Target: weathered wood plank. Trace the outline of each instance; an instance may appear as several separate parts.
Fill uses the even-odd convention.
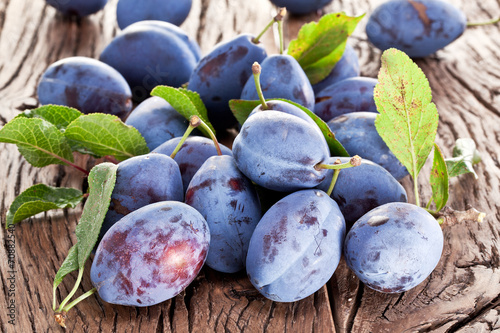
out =
[[[454,141],[459,137],[473,137],[482,153],[483,161],[477,168],[479,181],[468,174],[452,181],[450,204],[458,210],[471,205],[488,214],[483,224],[470,223],[444,228],[445,250],[440,263],[430,278],[413,290],[399,295],[386,295],[374,292],[361,284],[342,262],[333,279],[316,294],[300,302],[289,304],[272,303],[259,295],[243,274],[225,275],[206,269],[184,293],[165,303],[147,308],[128,308],[106,304],[97,297],[91,297],[69,313],[68,332],[205,332],[209,331],[250,332],[401,332],[405,331],[476,332],[498,330],[498,309],[500,282],[498,241],[500,234],[500,166],[498,160],[500,153],[500,64],[500,33],[497,26],[470,29],[458,40],[434,56],[417,61],[429,79],[440,115],[437,141],[446,155],[450,155]],[[0,127],[13,118],[19,111],[36,106],[36,83],[48,64],[67,56],[80,55],[96,58],[118,30],[115,23],[116,0],[112,0],[103,11],[80,21],[65,20],[42,0],[3,0],[0,6]],[[53,277],[75,240],[74,230],[81,212],[80,208],[44,214],[15,226],[15,276],[16,326],[9,325],[7,311],[1,310],[0,330],[8,332],[34,332],[61,331],[52,318],[51,289]],[[197,0],[183,28],[198,40],[204,52],[210,51],[214,44],[243,32],[258,33],[275,12],[268,0],[248,1]],[[82,188],[85,179],[78,172],[62,166],[54,166],[38,169],[30,167],[12,145],[0,144],[0,219],[5,224],[5,213],[15,196],[35,183]],[[380,52],[369,45],[364,32],[365,18],[349,41],[359,54],[363,75],[375,77],[379,68]],[[500,13],[499,1],[475,1],[453,0],[474,21],[481,21]],[[8,232],[2,231],[0,254],[0,298],[9,301]],[[333,1],[324,11],[345,11],[353,16],[368,12],[383,1]],[[320,17],[312,14],[305,17],[286,18],[285,29],[287,42],[295,36],[301,24]],[[59,299],[68,293],[76,276],[72,274],[59,288]],[[270,53],[276,52],[276,40],[270,33],[264,41]],[[424,202],[429,196],[427,175],[420,178]],[[79,294],[91,288],[88,265]],[[92,162],[79,156],[78,163],[90,167]],[[412,183],[406,178],[403,182],[409,190]],[[422,172],[428,175],[429,165]]]

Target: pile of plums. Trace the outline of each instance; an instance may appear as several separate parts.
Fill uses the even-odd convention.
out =
[[[311,295],[331,278],[343,253],[349,267],[368,286],[378,291],[391,293],[407,291],[424,280],[439,262],[443,245],[442,233],[436,220],[425,210],[407,202],[406,192],[399,182],[408,172],[383,142],[373,124],[378,113],[372,96],[377,79],[361,77],[356,51],[349,45],[329,76],[319,83],[311,84],[297,61],[289,55],[269,55],[252,34],[243,34],[222,42],[202,57],[198,44],[178,27],[189,11],[192,1],[176,1],[180,13],[177,22],[167,23],[161,7],[152,0],[133,16],[131,8],[140,2],[120,0],[118,4],[118,25],[123,29],[103,51],[98,60],[79,57],[63,59],[50,66],[40,79],[38,93],[40,103],[73,106],[85,113],[98,112],[112,113],[140,131],[152,153],[131,158],[118,165],[116,184],[92,265],[91,278],[103,300],[115,304],[145,306],[156,304],[174,296],[187,287],[205,264],[219,272],[234,273],[245,269],[252,284],[267,298],[282,302],[296,301]],[[426,56],[458,37],[463,18],[457,10],[439,1],[421,0],[417,1],[389,1],[374,12],[367,26],[368,38],[380,49],[410,44],[405,50],[412,56]],[[199,136],[192,136],[180,141],[189,124],[169,103],[158,97],[146,97],[157,84],[179,87],[187,82],[187,89],[197,92],[207,108],[210,121],[218,131],[236,128],[237,122],[228,105],[230,99],[259,100],[251,65],[255,62],[262,64],[261,86],[265,98],[285,98],[308,108],[325,121],[351,156],[358,155],[363,158],[359,165],[336,172],[328,166],[351,163],[351,159],[332,156],[322,131],[302,109],[275,99],[257,107],[240,128],[231,148],[223,146],[219,155],[212,140]],[[317,10],[329,2],[313,1],[275,1],[281,5],[285,4],[298,14]],[[269,199],[268,193],[281,193],[275,201],[261,205],[261,198]],[[141,21],[153,7],[158,21]],[[335,173],[336,183],[330,196],[327,192]],[[404,34],[409,26],[416,35]],[[442,18],[443,29],[434,27]],[[95,6],[102,8],[106,1],[99,1]],[[141,103],[132,111],[132,101]],[[172,155],[178,145],[180,150]]]

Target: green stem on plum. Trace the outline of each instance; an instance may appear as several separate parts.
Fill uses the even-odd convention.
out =
[[[94,288],[92,289],[80,296],[65,307],[62,311],[67,313],[70,309],[80,302],[97,292],[97,290],[98,289]]]
[[[201,119],[199,119],[200,123],[200,127],[204,129],[209,133],[210,137],[214,143],[218,155],[221,156],[223,155],[221,150],[220,145],[215,135],[209,126]]]
[[[283,55],[284,53],[284,43],[283,24],[283,19],[286,14],[286,9],[287,8],[283,7],[279,9],[279,13],[276,17],[278,18],[279,16],[279,21],[277,18],[278,28],[279,37],[280,45],[280,54]]]
[[[467,27],[480,26],[495,24],[499,22],[500,22],[500,17],[487,21],[481,22],[469,22],[467,23]]]
[[[340,169],[335,169],[333,175],[332,180],[329,187],[327,192],[328,196],[331,196],[332,193],[337,180],[340,172]]]
[[[333,169],[334,171],[331,183],[326,193],[330,196],[333,191],[335,185],[339,175],[341,169],[346,169],[352,167],[359,166],[361,163],[361,159],[358,155],[354,155],[348,162],[342,164],[340,160],[338,158],[332,165],[328,164],[324,164],[320,163],[315,166],[315,169],[319,170],[322,169]]]
[[[73,296],[76,292],[82,280],[84,269],[80,267],[78,277],[73,288],[66,298],[62,301],[58,310],[57,311],[57,312],[61,312],[62,310],[69,301]]]
[[[193,130],[201,124],[201,119],[197,116],[194,115],[190,117],[189,121],[189,125],[184,134],[180,140],[180,141],[170,156],[173,160],[174,159],[176,155],[181,148],[182,146]]]
[[[260,82],[261,67],[259,63],[258,62],[254,62],[252,66],[252,71],[255,83],[256,90],[259,97],[259,99],[262,105],[262,109],[264,110],[268,110],[269,108],[265,100]]]
[[[276,22],[278,22],[282,20],[284,15],[282,13],[282,8],[279,8],[278,14],[269,22],[261,33],[254,38],[252,40],[253,43],[256,44],[260,43],[260,39],[264,34],[264,33],[268,31],[271,26]]]
[[[361,164],[361,159],[358,155],[354,155],[348,162],[342,164],[338,164],[337,161],[333,164],[328,164],[318,163],[315,167],[316,170],[327,169],[339,170],[348,168],[358,166]]]
[[[252,41],[254,44],[258,44],[260,43],[260,39],[267,30],[276,22],[274,18],[273,18],[259,35],[256,36],[258,37],[253,38]]]

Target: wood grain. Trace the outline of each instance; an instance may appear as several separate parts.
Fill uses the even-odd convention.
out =
[[[457,41],[430,57],[416,61],[429,79],[440,117],[437,141],[446,156],[451,156],[454,141],[460,137],[472,137],[476,142],[484,160],[476,168],[479,180],[468,174],[452,180],[449,205],[462,210],[470,205],[488,214],[483,223],[467,223],[444,228],[445,247],[440,263],[431,276],[420,285],[406,293],[391,295],[376,293],[359,282],[342,261],[333,278],[320,291],[300,302],[281,304],[266,300],[253,288],[244,274],[226,275],[206,268],[186,291],[172,300],[147,308],[132,308],[108,305],[94,295],[80,304],[68,314],[68,332],[418,332],[489,332],[500,329],[500,267],[499,250],[500,225],[500,32],[497,26],[469,28]],[[1,0],[0,8],[0,127],[25,109],[37,107],[36,90],[37,81],[48,65],[64,57],[79,55],[97,58],[102,50],[119,31],[115,22],[116,0],[111,0],[103,11],[82,20],[70,20],[58,14],[42,0]],[[0,253],[0,299],[5,300],[0,311],[1,332],[62,332],[52,317],[52,281],[69,249],[76,241],[74,231],[82,210],[81,206],[76,209],[41,214],[15,226],[15,284],[16,326],[9,325],[6,307],[9,300],[8,231],[2,230]],[[214,44],[243,32],[258,33],[276,11],[268,0],[195,0],[189,17],[182,26],[190,36],[197,39],[205,54]],[[40,169],[31,167],[12,145],[0,144],[0,223],[5,224],[5,213],[17,194],[36,183],[83,189],[85,181],[81,174],[64,166],[51,166]],[[350,39],[359,56],[363,76],[375,77],[380,67],[380,52],[370,45],[364,32],[365,17]],[[500,2],[492,0],[480,1],[452,0],[454,4],[465,11],[470,21],[483,21],[500,14]],[[383,0],[335,0],[324,12],[343,11],[351,15],[369,14]],[[320,13],[299,17],[287,17],[285,24],[286,42],[294,38],[302,24],[319,18]],[[423,201],[429,199],[428,164],[419,180]],[[63,298],[73,286],[75,274],[71,274],[60,286],[57,297]],[[264,41],[269,53],[277,52],[275,32],[267,35]],[[88,263],[79,294],[92,288],[88,273],[91,267]],[[90,168],[94,160],[78,156],[77,164]],[[411,190],[411,181],[404,178],[403,185]]]

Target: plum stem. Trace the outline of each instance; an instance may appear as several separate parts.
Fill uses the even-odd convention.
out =
[[[259,97],[259,99],[262,105],[262,109],[264,110],[268,110],[269,108],[265,100],[260,82],[261,67],[259,63],[258,62],[254,62],[252,66],[252,71],[255,83],[256,90]]]
[[[469,22],[467,23],[467,27],[480,26],[495,24],[499,22],[500,22],[500,17],[497,17],[497,18],[489,20],[490,21],[478,22]]]
[[[264,33],[268,31],[271,26],[276,22],[278,22],[282,20],[284,15],[283,16],[282,12],[281,8],[280,8],[277,15],[268,23],[261,33],[260,33],[254,38],[252,40],[253,43],[256,44],[260,43],[260,39],[264,34]]]
[[[315,167],[316,170],[326,169],[330,169],[337,170],[346,169],[352,167],[360,166],[362,158],[357,155],[355,155],[347,162],[342,164],[338,164],[337,161],[333,164],[328,164],[318,163]]]
[[[333,175],[332,180],[329,187],[327,192],[328,196],[331,196],[332,193],[335,185],[337,181],[340,171],[340,169],[335,169]]]
[[[201,119],[199,119],[200,123],[200,127],[206,130],[214,143],[218,155],[221,156],[223,155],[221,150],[220,145],[214,133],[208,125]]]
[[[280,45],[279,50],[280,48],[280,54],[283,55],[284,53],[284,43],[283,24],[283,19],[286,14],[286,9],[287,8],[283,7],[279,9],[279,14],[276,16],[278,25],[278,29]],[[278,18],[279,16],[279,20]]]
[[[173,160],[174,159],[176,155],[181,148],[184,143],[193,130],[201,124],[201,120],[198,116],[194,115],[190,117],[189,121],[189,125],[184,134],[180,140],[178,144],[170,156]]]
[[[61,311],[66,313],[67,312],[73,307],[85,299],[97,292],[97,290],[98,289],[94,288],[92,289],[80,296],[65,307],[65,308]]]
[[[58,310],[56,311],[58,312],[62,312],[65,306],[73,296],[76,292],[82,280],[84,269],[82,268],[79,269],[78,277],[73,288],[66,298],[62,301]]]

